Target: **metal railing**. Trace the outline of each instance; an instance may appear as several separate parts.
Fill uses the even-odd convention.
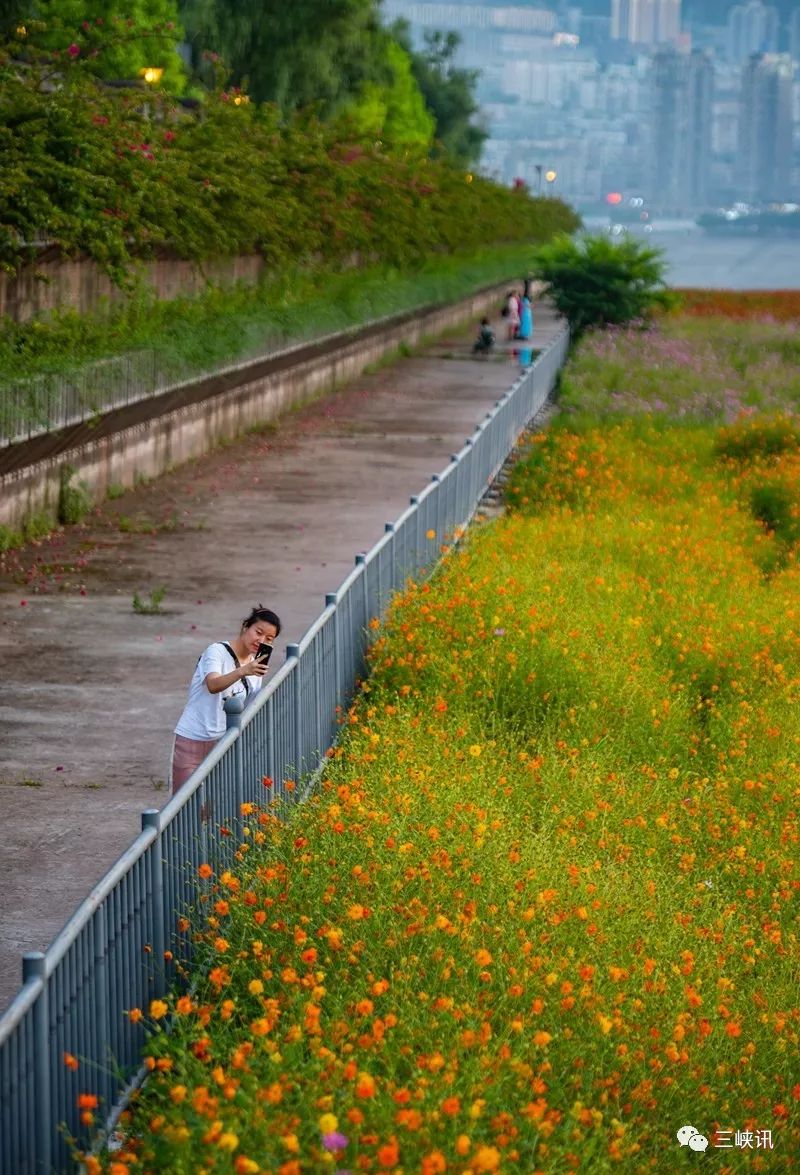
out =
[[[263,776],[273,778],[272,794],[287,795],[286,782],[306,780],[320,769],[337,733],[337,707],[346,707],[365,672],[372,618],[382,616],[393,595],[438,563],[441,544],[467,523],[525,426],[548,396],[567,352],[568,335],[565,329],[520,377],[450,461],[366,554],[356,556],[356,565],[299,644],[287,645],[287,660],[249,708],[242,713],[190,779],[162,810],[143,812],[141,834],[87,898],[44,954],[31,952],[23,957],[23,988],[0,1021],[0,1175],[47,1175],[72,1169],[66,1133],[85,1147],[92,1129],[80,1123],[79,1093],[96,1093],[105,1112],[118,1103],[139,1065],[145,1036],[141,1025],[131,1023],[125,1012],[164,994],[172,981],[164,951],[185,962],[192,948],[179,931],[178,918],[194,906],[199,894],[198,866],[207,861],[217,870],[232,862],[243,801],[264,802]],[[215,837],[211,829],[226,824],[234,835]],[[64,1063],[65,1053],[80,1059],[78,1072]]]

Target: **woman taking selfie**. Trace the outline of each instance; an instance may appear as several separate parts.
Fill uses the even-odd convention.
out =
[[[210,752],[226,730],[226,719],[223,704],[228,697],[241,695],[246,705],[258,692],[266,675],[272,644],[281,631],[281,623],[274,611],[256,606],[244,621],[239,635],[230,642],[216,642],[207,647],[199,659],[190,685],[188,701],[175,729],[175,739],[172,761],[172,793],[176,793]]]

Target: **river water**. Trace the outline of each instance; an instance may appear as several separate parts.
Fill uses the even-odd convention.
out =
[[[640,239],[663,250],[667,264],[667,284],[677,287],[733,289],[800,289],[800,235],[723,237],[706,234],[690,221],[676,221],[655,222],[653,232]],[[607,226],[607,222],[585,218],[586,228],[593,232]]]

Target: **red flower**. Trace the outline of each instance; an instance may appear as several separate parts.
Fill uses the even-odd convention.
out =
[[[68,48],[68,53],[72,58],[76,58],[80,53],[80,47],[76,43],[72,43]]]

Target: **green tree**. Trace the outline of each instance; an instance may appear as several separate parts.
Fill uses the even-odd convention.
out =
[[[384,139],[391,145],[403,147],[422,147],[427,151],[433,141],[435,124],[413,75],[411,57],[396,41],[387,39],[384,52],[391,80],[387,83],[364,82],[360,96],[347,112],[358,131],[372,138]]]
[[[480,72],[458,68],[453,61],[460,42],[459,34],[435,32],[425,34],[425,49],[416,52],[412,46],[408,21],[400,20],[391,27],[392,34],[410,55],[413,73],[428,108],[435,120],[437,140],[452,159],[466,167],[478,161],[487,133],[486,129],[474,120],[480,109],[474,94]]]
[[[233,85],[246,85],[254,100],[274,102],[285,112],[316,105],[326,114],[341,109],[366,81],[389,82],[382,46],[383,33],[375,0],[277,0],[184,0],[181,12],[196,66],[202,69],[203,54],[217,54],[230,70],[230,80]]]
[[[574,337],[578,337],[589,328],[621,324],[645,317],[657,306],[668,307],[672,302],[672,296],[664,286],[665,262],[662,251],[648,246],[633,237],[627,237],[617,243],[602,235],[584,235],[576,238],[563,234],[538,249],[533,262],[533,276],[549,283],[549,293],[557,308],[567,319]]]

